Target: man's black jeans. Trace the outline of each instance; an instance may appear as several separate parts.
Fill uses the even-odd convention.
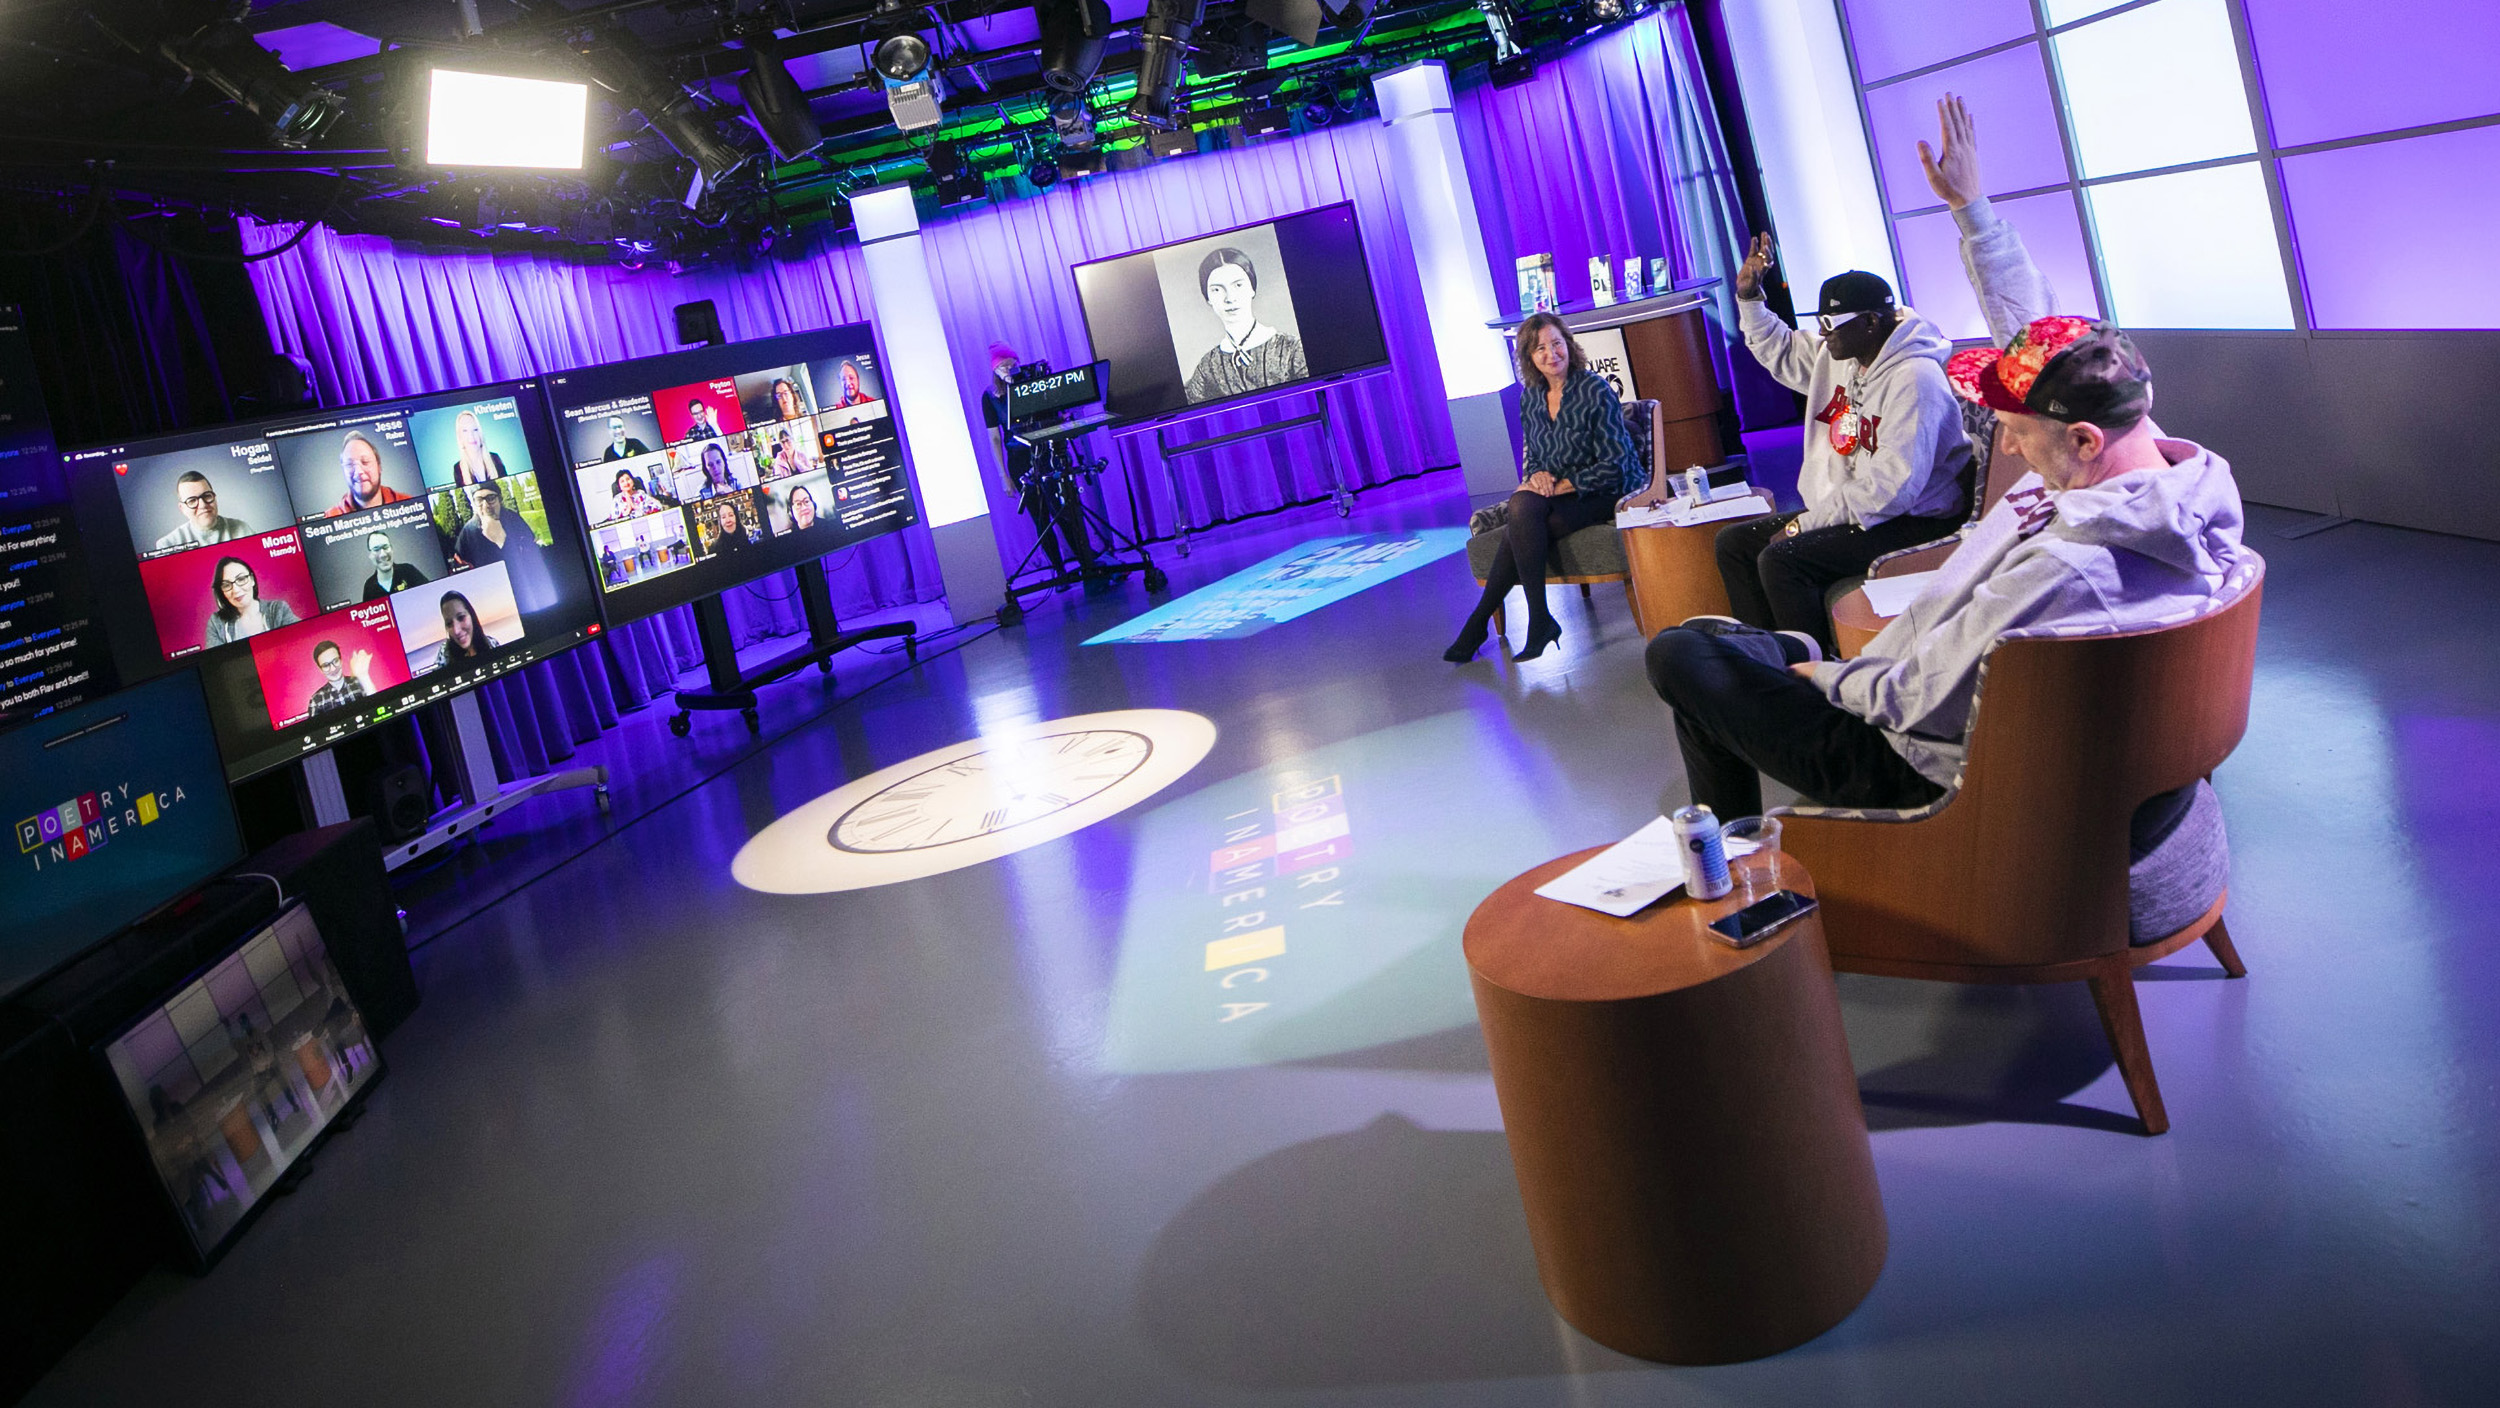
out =
[[[1677,733],[1694,801],[1708,806],[1723,820],[1762,813],[1761,775],[1767,775],[1821,804],[1865,808],[1912,808],[1934,801],[1945,790],[1910,767],[1875,726],[1830,702],[1810,680],[1763,663],[1704,628],[1675,628],[1660,632],[1647,647],[1646,668],[1654,690],[1674,709]]]
[[[1800,515],[1788,513],[1740,522],[1720,531],[1715,540],[1716,557],[1735,618],[1757,628],[1803,631],[1818,641],[1827,658],[1837,654],[1824,594],[1833,583],[1863,574],[1875,558],[1950,536],[1963,522],[1959,517],[1893,518],[1872,528],[1842,525],[1787,535],[1786,526]]]

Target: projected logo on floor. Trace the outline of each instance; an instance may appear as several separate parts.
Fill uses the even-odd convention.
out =
[[[1462,550],[1469,534],[1463,529],[1447,528],[1313,540],[1196,591],[1089,639],[1085,644],[1242,638],[1254,635]]]
[[[1121,1073],[1211,1069],[1310,1059],[1436,1032],[1473,1021],[1473,1005],[1460,945],[1465,918],[1502,880],[1560,849],[1537,820],[1540,764],[1520,755],[1518,737],[1502,716],[1453,713],[1393,727],[1310,752],[1159,806],[1143,819],[1111,1008],[1105,1064]]]
[[[733,877],[746,888],[770,893],[811,894],[872,887],[935,875],[998,858],[1069,834],[1146,800],[1186,774],[1212,748],[1217,729],[1204,716],[1177,710],[1126,710],[1025,724],[922,755],[853,781],[778,819],[749,841],[733,861]]]

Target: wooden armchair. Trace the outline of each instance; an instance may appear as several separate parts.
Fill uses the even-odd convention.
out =
[[[1974,467],[1975,494],[1963,534],[1975,525],[2030,468],[2017,456],[1995,454],[1996,413],[1964,403],[1964,424],[1977,452]],[[1852,578],[1835,584],[1825,596],[1841,658],[1855,658],[1889,620],[1876,615],[1862,588],[1862,579]],[[1871,563],[1864,577],[1877,579],[1936,570],[1960,546],[1962,534],[1888,554]]]
[[[2202,938],[2231,978],[2245,975],[2222,920],[2227,891],[2189,926],[2150,942],[2130,945],[2128,823],[2139,803],[2206,777],[2229,755],[2246,730],[2264,565],[2251,554],[2213,606],[2183,621],[2130,632],[2086,635],[2016,633],[1999,642],[1983,665],[1959,787],[1935,804],[1910,812],[1867,812],[1815,807],[1784,808],[1784,847],[1804,862],[1815,881],[1835,970],[1956,982],[2025,983],[2086,980],[2146,1134],[2169,1128],[2137,1007],[2132,971]]]

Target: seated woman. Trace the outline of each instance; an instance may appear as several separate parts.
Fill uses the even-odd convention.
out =
[[[1459,664],[1470,660],[1487,641],[1490,619],[1514,584],[1524,589],[1530,625],[1517,659],[1535,659],[1562,634],[1545,600],[1545,566],[1551,545],[1574,532],[1611,519],[1617,499],[1638,477],[1636,451],[1611,382],[1588,371],[1586,355],[1556,316],[1538,312],[1523,322],[1518,333],[1518,371],[1522,386],[1523,482],[1509,501],[1503,534],[1480,599],[1443,659]]]

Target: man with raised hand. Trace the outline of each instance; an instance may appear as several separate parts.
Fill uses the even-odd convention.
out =
[[[1727,817],[1759,813],[1764,774],[1825,805],[1914,808],[1937,799],[1958,780],[1979,668],[1996,641],[2016,629],[2121,630],[2185,616],[2210,603],[2254,557],[2242,545],[2241,503],[2227,463],[2196,444],[2162,436],[2151,418],[2152,376],[2140,353],[2114,323],[2051,314],[2014,326],[2003,345],[1954,353],[1947,370],[1954,394],[1997,413],[1998,452],[2018,457],[2029,470],[1970,532],[1928,587],[1854,661],[1818,662],[1794,638],[1707,622],[1659,633],[1647,651],[1651,683],[1672,707],[1693,798]],[[2017,239],[2000,224],[1973,222],[1964,251],[1992,318],[2035,312],[2048,293]],[[1957,99],[1946,102],[1942,153],[1921,148],[1932,179],[1960,217],[1980,190],[1974,129]],[[2185,812],[2191,788],[2139,807],[2131,837],[2131,857],[2147,855]]]
[[[1773,258],[1768,233],[1757,236],[1735,278],[1742,328],[1749,349],[1776,380],[1806,395],[1808,415],[1798,487],[1806,508],[1799,514],[1758,518],[1724,528],[1715,539],[1717,562],[1736,618],[1753,627],[1803,632],[1828,654],[1834,646],[1824,594],[1834,582],[1862,574],[1875,558],[1949,536],[1968,516],[1971,452],[1942,369],[1951,344],[1931,322],[1896,302],[1889,283],[1869,271],[1848,271],[1823,282],[1814,315],[1792,330],[1767,308],[1761,282]]]

